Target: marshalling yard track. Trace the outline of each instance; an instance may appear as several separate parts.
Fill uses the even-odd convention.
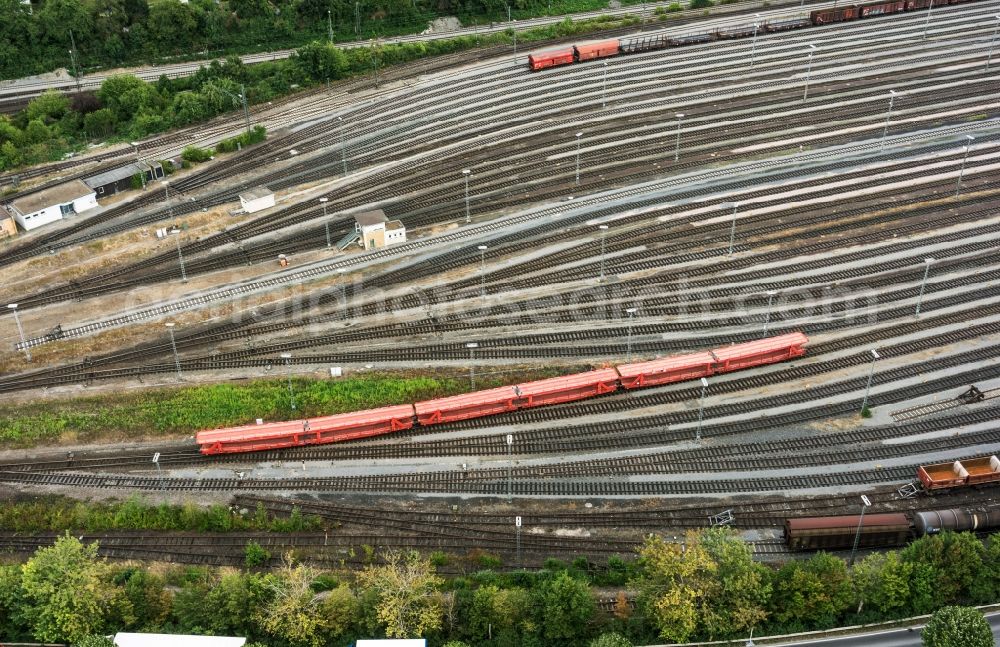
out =
[[[628,555],[645,533],[705,527],[713,514],[729,509],[761,559],[788,559],[777,531],[785,517],[857,513],[859,493],[868,493],[877,511],[975,506],[995,502],[992,489],[905,498],[896,491],[924,464],[998,453],[1000,371],[1000,120],[1000,88],[991,48],[996,9],[975,2],[919,12],[634,55],[531,74],[520,57],[498,47],[387,70],[378,89],[359,79],[259,108],[254,119],[281,125],[265,142],[172,181],[147,188],[135,198],[0,247],[2,271],[58,265],[82,246],[218,210],[217,226],[180,235],[183,271],[173,244],[63,280],[56,272],[41,281],[16,278],[0,288],[0,296],[17,305],[29,338],[19,344],[12,321],[4,327],[0,392],[11,398],[87,393],[92,389],[185,383],[348,368],[475,370],[492,374],[543,366],[559,372],[704,349],[797,330],[811,337],[805,356],[789,362],[711,378],[699,420],[700,384],[682,383],[342,443],[245,455],[203,456],[191,440],[9,453],[0,458],[0,480],[8,490],[85,496],[214,497],[241,509],[316,515],[325,530],[284,534],[115,532],[91,534],[107,557],[238,565],[248,540],[270,547],[275,564],[284,549],[327,564],[361,564],[360,545],[462,553],[478,549],[502,556],[506,565],[538,566],[545,557]],[[405,223],[410,242],[373,252],[327,249],[352,229],[354,214],[377,207]],[[283,196],[263,217],[225,215],[241,191],[263,183]],[[665,29],[676,36],[753,21],[736,14],[700,20],[691,15]],[[4,532],[0,549],[22,554],[52,541],[52,534]],[[148,143],[151,152],[198,140],[192,128]],[[874,417],[858,417],[876,347],[880,355],[868,401]],[[947,404],[972,383],[987,392],[982,402]],[[759,10],[769,21],[797,16],[797,7]],[[162,323],[177,320],[176,362]],[[220,118],[197,137],[226,132],[234,123]],[[52,168],[68,174],[81,166],[72,160]],[[513,515],[523,516],[525,533],[513,533]],[[925,412],[898,422],[892,412]],[[277,270],[278,253],[292,262]]]

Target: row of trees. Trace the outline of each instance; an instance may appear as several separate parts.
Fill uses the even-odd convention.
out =
[[[299,46],[314,38],[327,38],[332,29],[335,42],[422,31],[435,16],[460,15],[466,23],[506,20],[508,3],[515,18],[596,9],[606,5],[606,0],[555,0],[511,0],[192,0],[183,3],[178,0],[38,0],[29,6],[18,0],[0,0],[0,78],[17,78],[64,68],[73,71],[73,49],[78,69],[113,68],[127,64],[152,63],[177,55],[198,56],[266,51]]]
[[[491,646],[576,646],[625,647],[634,642],[744,639],[747,635],[821,629],[843,624],[896,618],[929,612],[954,603],[993,602],[1000,598],[1000,535],[983,544],[973,534],[945,534],[922,538],[899,552],[872,554],[850,570],[842,559],[823,553],[774,568],[753,561],[750,547],[727,528],[688,532],[681,544],[650,537],[640,550],[638,561],[625,568],[619,559],[611,568],[627,574],[634,606],[623,588],[611,611],[602,611],[595,601],[594,574],[584,560],[569,567],[551,560],[542,571],[501,574],[489,570],[447,580],[436,574],[434,564],[447,562],[441,555],[426,560],[415,553],[392,553],[354,573],[324,573],[286,558],[284,567],[269,573],[229,570],[142,568],[111,565],[98,558],[96,545],[85,546],[68,534],[20,566],[0,566],[0,640],[81,641],[96,634],[122,630],[183,632],[246,636],[273,646],[304,647],[344,645],[361,636],[427,637],[432,644]],[[939,623],[941,636],[969,624],[952,613]],[[960,647],[993,645],[987,627],[988,643],[966,637]],[[953,645],[940,637],[933,647]]]
[[[147,83],[132,75],[115,75],[106,79],[98,91],[74,94],[72,100],[53,90],[32,101],[26,109],[13,116],[0,115],[0,171],[7,171],[58,158],[91,142],[110,138],[130,141],[175,128],[202,122],[220,114],[238,109],[244,90],[249,104],[268,102],[302,88],[365,74],[373,74],[376,69],[435,55],[467,50],[484,43],[502,42],[511,37],[505,33],[482,38],[460,37],[422,42],[392,44],[380,43],[364,48],[341,49],[327,42],[316,41],[301,47],[290,59],[245,66],[237,56],[202,67],[193,75],[177,79],[162,77],[155,83]],[[599,20],[566,22],[520,34],[521,39],[543,39],[598,29],[608,21]],[[0,35],[0,52],[4,46]]]

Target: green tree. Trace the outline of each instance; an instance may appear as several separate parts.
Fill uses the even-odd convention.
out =
[[[117,605],[117,590],[106,581],[108,570],[104,562],[97,557],[97,543],[86,545],[67,534],[57,540],[51,548],[40,549],[23,567],[22,584],[24,599],[24,616],[30,619],[34,638],[44,642],[75,641],[91,634],[102,633],[107,617]]]
[[[983,568],[978,577],[975,578],[970,588],[970,593],[974,601],[981,603],[993,602],[1000,598],[1000,532],[991,535],[985,547],[982,557]]]
[[[898,552],[893,551],[886,553],[874,553],[865,558],[854,567],[852,574],[858,596],[858,609],[859,613],[866,605],[876,609],[880,615],[903,615],[909,611],[913,602],[913,593],[920,591],[914,586],[916,582],[913,565],[902,561]]]
[[[553,578],[544,582],[539,591],[540,604],[542,615],[542,633],[549,643],[579,644],[582,636],[586,635],[588,623],[593,619],[596,604],[586,582],[573,578],[566,572],[561,572]]]
[[[159,53],[176,53],[188,50],[194,41],[193,36],[197,34],[197,21],[194,13],[188,4],[183,4],[177,0],[157,0],[149,5],[149,13],[146,24],[150,39]]]
[[[613,632],[609,633],[604,633],[589,643],[589,647],[633,647],[633,643],[625,637],[618,633]]]
[[[698,631],[700,615],[704,599],[714,585],[717,565],[700,542],[699,531],[689,531],[685,537],[685,547],[679,544],[666,542],[659,536],[648,537],[640,551],[640,569],[633,585],[639,592],[638,604],[656,628],[660,637],[676,642],[686,642]]]
[[[854,596],[845,563],[840,559],[824,552],[820,552],[804,562],[793,561],[785,564],[776,574],[774,582],[774,593],[771,600],[771,612],[779,622],[802,622],[809,626],[824,627],[832,626],[840,615],[849,607]]]
[[[73,644],[73,647],[115,647],[114,642],[105,636],[92,634],[84,637]]]
[[[722,526],[703,530],[698,540],[716,566],[714,586],[709,587],[702,615],[704,630],[710,639],[745,635],[767,618],[767,605],[771,595],[771,572],[764,566],[754,561],[751,547],[731,529]]]
[[[393,551],[384,556],[384,565],[366,567],[358,576],[358,582],[371,596],[375,603],[375,617],[384,628],[387,636],[396,638],[420,636],[441,627],[443,612],[442,597],[438,590],[442,580],[436,575],[430,562],[414,551],[404,553]]]
[[[52,123],[59,120],[65,115],[69,108],[69,100],[59,92],[55,90],[47,90],[29,103],[25,111],[25,115],[29,121],[39,120],[45,123]]]
[[[974,608],[950,606],[937,610],[922,631],[922,644],[926,647],[993,647],[995,643],[990,625],[981,612]]]
[[[87,114],[84,118],[84,129],[86,133],[92,137],[105,137],[110,135],[114,132],[117,121],[115,115],[110,109],[103,108]]]
[[[983,568],[982,558],[984,551],[982,543],[971,533],[944,532],[938,535],[925,536],[911,543],[900,552],[902,560],[915,566],[921,565],[931,570],[934,574],[934,583],[933,596],[935,608],[970,597],[973,583]]]
[[[265,631],[276,638],[293,646],[321,647],[326,641],[327,618],[321,611],[321,599],[313,590],[311,586],[317,575],[315,570],[302,564],[294,565],[287,559],[284,566],[277,574],[266,576],[266,582],[272,593],[271,602],[258,611],[258,621]]]
[[[22,637],[27,637],[24,631],[25,628],[21,614],[24,605],[21,581],[21,567],[16,565],[0,565],[0,636],[15,640]]]
[[[154,106],[155,101],[155,93],[151,85],[132,75],[122,74],[109,76],[102,83],[98,96],[107,109],[111,110],[118,122],[127,122],[143,108]]]

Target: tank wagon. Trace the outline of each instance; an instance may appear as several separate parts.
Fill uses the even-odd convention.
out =
[[[756,27],[752,24],[718,29],[707,33],[678,36],[669,36],[662,34],[643,36],[629,40],[615,39],[529,54],[528,68],[534,71],[625,54],[633,54],[729,39],[751,38],[760,31],[778,32],[861,19],[868,19],[891,14],[928,9],[931,5],[931,0],[894,0],[813,10],[808,17],[759,22]],[[972,2],[981,0],[934,0],[934,6]]]
[[[386,434],[421,426],[428,426],[590,398],[624,389],[628,390],[691,380],[789,360],[804,355],[808,339],[801,331],[705,351],[496,388],[409,404],[308,419],[203,431],[195,435],[202,454],[239,453],[336,442]]]
[[[784,537],[789,548],[793,550],[810,550],[851,548],[861,523],[859,547],[890,547],[904,545],[914,538],[946,531],[978,531],[1000,528],[1000,505],[972,508],[957,508],[914,512],[911,519],[905,513],[867,514],[862,520],[860,515],[833,516],[786,519],[784,526]]]

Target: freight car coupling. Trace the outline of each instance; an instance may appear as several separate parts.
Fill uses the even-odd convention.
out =
[[[780,32],[794,29],[818,27],[823,25],[860,19],[870,19],[886,15],[921,10],[929,10],[933,6],[982,1],[978,0],[894,0],[888,2],[884,1],[813,10],[808,18],[772,20],[765,20],[737,27],[721,28],[701,34],[678,36],[668,36],[664,34],[648,35],[628,40],[616,39],[567,47],[556,50],[533,53],[528,56],[528,66],[532,71],[626,54],[642,53],[673,47],[680,47],[720,40],[755,38],[759,32]]]
[[[409,429],[415,426],[428,426],[601,396],[622,389],[629,390],[697,379],[785,361],[804,355],[808,339],[801,331],[700,352],[613,367],[409,404],[308,419],[202,431],[195,436],[203,454],[239,453],[344,441],[386,434]]]
[[[979,389],[974,385],[970,385],[969,389],[955,398],[967,404],[972,404],[978,402],[982,402],[985,398],[984,392]]]

